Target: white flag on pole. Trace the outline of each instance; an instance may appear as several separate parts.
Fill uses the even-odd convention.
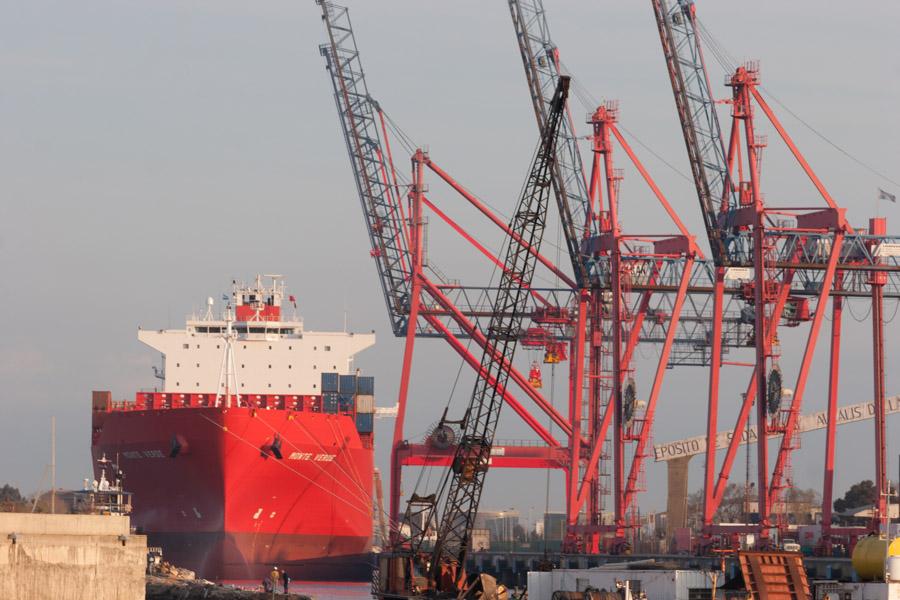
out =
[[[878,198],[880,200],[886,200],[896,204],[897,200],[896,195],[886,192],[880,188],[878,189],[879,193]]]

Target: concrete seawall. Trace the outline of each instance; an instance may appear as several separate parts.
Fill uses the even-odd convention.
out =
[[[0,597],[4,600],[143,600],[145,595],[146,536],[130,534],[129,517],[90,515],[58,515],[15,513],[0,513]]]

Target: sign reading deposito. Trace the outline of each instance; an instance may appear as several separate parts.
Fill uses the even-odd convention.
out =
[[[707,446],[707,439],[706,435],[703,435],[661,444],[654,445],[654,457],[657,462],[692,456],[706,452]],[[866,420],[874,418],[875,410],[873,401],[838,407],[837,425]],[[797,427],[800,433],[827,428],[827,415],[826,410],[812,414],[799,416]],[[728,446],[733,436],[733,431],[720,431],[716,437],[716,450],[723,449]],[[900,412],[900,395],[886,398],[886,413],[890,414]],[[742,445],[748,442],[755,442],[758,436],[756,427],[752,427],[748,430],[742,431],[740,443]],[[770,438],[777,437],[779,433],[770,434]]]

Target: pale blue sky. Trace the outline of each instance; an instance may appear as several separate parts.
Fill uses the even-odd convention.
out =
[[[89,471],[89,391],[105,388],[122,398],[154,383],[150,367],[158,357],[136,341],[136,327],[180,326],[186,313],[226,288],[230,280],[270,271],[284,273],[310,328],[340,328],[346,307],[355,328],[379,333],[379,349],[359,356],[359,366],[376,375],[380,405],[394,403],[402,344],[391,337],[318,44],[325,36],[313,0],[27,0],[0,0],[0,186],[0,295],[5,319],[0,351],[0,480],[36,490],[48,459],[50,415],[58,416],[59,484],[76,486]],[[432,157],[493,205],[512,206],[537,137],[506,2],[473,0],[437,2],[349,1],[372,92],[416,142],[429,145]],[[705,24],[737,59],[760,59],[764,84],[772,93],[832,139],[895,180],[900,179],[900,52],[896,51],[900,9],[896,3],[871,0],[849,3],[707,0],[698,6]],[[620,99],[623,125],[684,173],[687,167],[649,2],[546,0],[553,34],[567,64],[594,97]],[[785,114],[784,121],[854,223],[861,224],[872,213],[876,187],[900,191],[844,158]],[[442,343],[421,342],[409,434],[426,431],[448,396],[459,361]],[[702,370],[670,371],[653,437],[664,440],[700,434],[704,428]],[[764,186],[770,203],[812,202],[812,192],[767,128],[772,148],[765,153]],[[843,403],[870,398],[868,325],[847,318]],[[491,473],[484,505],[543,509],[543,473]],[[871,445],[871,423],[842,430],[837,489],[871,474],[870,459],[845,450]],[[643,151],[646,163],[692,230],[702,232],[690,183]],[[473,283],[486,280],[487,270],[470,257],[457,255],[435,225],[431,258],[451,276]],[[627,172],[622,196],[624,225],[662,227],[664,220],[643,210],[650,196]],[[812,434],[795,460],[797,485],[819,487],[822,438]],[[378,422],[378,462],[386,473],[390,421]],[[807,411],[823,407],[822,370],[810,382]],[[663,507],[663,486],[655,485],[641,502],[645,510]],[[525,431],[507,413],[499,438],[525,437]],[[888,365],[899,349],[896,321],[888,327]],[[432,195],[458,210],[461,204],[434,184]],[[886,205],[890,231],[900,230],[898,208]],[[500,243],[494,230],[474,226],[492,248]],[[900,392],[896,369],[888,370],[888,393]],[[647,480],[661,482],[665,469],[650,465]],[[650,362],[642,359],[639,380],[646,391]],[[468,379],[456,390],[458,403],[472,390]],[[900,448],[891,438],[891,474]],[[552,506],[562,506],[562,490],[557,484]],[[522,488],[542,490],[522,501]]]

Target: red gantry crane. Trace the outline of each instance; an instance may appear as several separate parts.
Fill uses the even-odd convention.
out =
[[[872,303],[876,397],[883,397],[883,297],[900,298],[896,239],[884,235],[884,220],[873,220],[867,233],[855,232],[760,95],[756,69],[738,69],[730,79],[732,116],[729,143],[725,146],[697,35],[693,3],[678,0],[672,9],[663,0],[653,1],[712,256],[706,260],[677,215],[617,127],[618,107],[610,102],[595,108],[590,118],[592,158],[587,174],[569,111],[561,118],[550,176],[573,272],[571,277],[527,242],[479,199],[404,136],[369,94],[346,8],[319,0],[329,41],[322,46],[350,159],[394,333],[406,339],[392,452],[389,519],[393,538],[399,535],[402,466],[452,466],[464,435],[460,426],[443,418],[423,442],[406,440],[404,426],[416,338],[441,338],[486,382],[491,373],[465,345],[468,339],[486,353],[493,318],[510,318],[493,307],[502,291],[497,286],[465,285],[444,276],[431,259],[423,261],[426,212],[451,230],[507,276],[506,264],[427,193],[423,179],[426,168],[562,283],[557,289],[528,286],[518,339],[528,347],[543,347],[552,359],[569,356],[568,415],[554,407],[533,383],[540,380],[540,369],[527,375],[509,361],[509,380],[498,394],[544,444],[492,443],[492,467],[560,469],[564,471],[569,548],[589,552],[625,550],[654,420],[667,367],[710,366],[708,430],[716,432],[720,373],[724,367],[750,366],[753,371],[734,431],[742,431],[750,418],[757,389],[765,390],[755,412],[763,430],[782,434],[770,481],[768,448],[758,445],[760,503],[766,516],[762,524],[724,529],[713,522],[737,452],[733,441],[716,476],[716,457],[707,456],[705,523],[708,543],[739,530],[768,534],[796,442],[793,432],[826,304],[832,299],[829,411],[836,411],[841,304],[848,298],[865,298]],[[558,51],[552,41],[540,0],[508,0],[539,130],[543,132],[561,72]],[[759,170],[762,141],[756,134],[753,109],[760,108],[788,145],[826,203],[821,208],[771,207],[763,203]],[[621,173],[612,162],[614,145],[623,152],[677,226],[677,235],[634,235],[619,223]],[[793,397],[783,396],[778,327],[811,323]],[[638,401],[640,381],[633,359],[638,343],[659,345],[659,362],[648,379],[646,400]],[[835,440],[829,425],[825,480],[826,511],[830,506]],[[391,138],[412,161],[412,178],[406,179],[395,167]],[[884,473],[884,418],[876,419],[876,448],[881,448],[877,472]],[[603,484],[606,445],[612,439],[613,483]],[[603,497],[613,496],[613,522],[602,522]],[[724,360],[726,352],[752,349],[751,361]],[[541,419],[549,419],[558,430],[554,435]]]
[[[831,298],[832,325],[829,373],[827,445],[823,486],[823,530],[826,547],[834,534],[854,535],[886,528],[885,399],[883,357],[883,302],[886,286],[896,298],[898,274],[895,239],[886,236],[885,218],[870,219],[868,232],[856,232],[846,221],[844,211],[833,198],[766,101],[760,89],[758,64],[735,67],[729,77],[731,118],[728,142],[724,143],[712,91],[701,42],[704,33],[691,0],[651,0],[700,205],[717,266],[714,292],[716,307],[721,306],[729,273],[736,269],[751,270],[743,292],[754,325],[752,374],[724,461],[716,475],[715,443],[709,443],[706,458],[703,519],[706,546],[714,542],[712,536],[748,532],[759,533],[763,547],[769,542],[772,515],[786,486],[792,452],[797,448],[796,427],[815,347]],[[831,520],[842,306],[845,298],[867,298],[871,304],[875,419],[875,476],[879,497],[871,527],[865,531],[833,528]],[[825,206],[815,207],[773,207],[763,200],[760,154],[767,141],[758,135],[760,112],[777,133],[812,184]],[[746,426],[755,400],[758,433],[757,452],[757,484],[760,524],[729,527],[714,524],[715,514],[724,493],[742,432]],[[777,333],[779,324],[795,325],[801,320],[811,323],[791,398],[785,397]],[[720,310],[713,312],[713,360],[710,368],[707,436],[710,441],[716,437],[722,358],[717,343],[722,326]],[[781,435],[770,476],[769,438],[773,432]]]

